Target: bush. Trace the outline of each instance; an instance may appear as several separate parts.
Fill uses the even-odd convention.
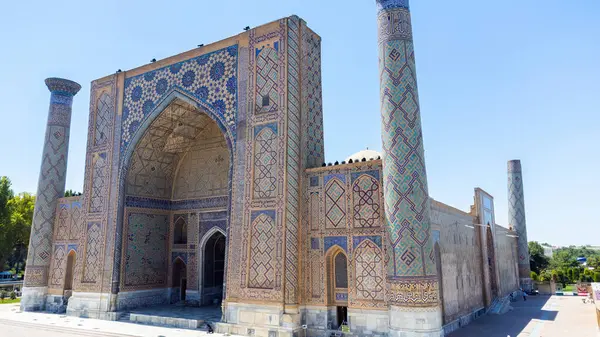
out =
[[[14,290],[10,292],[10,298],[11,300],[15,300],[16,298],[16,294]]]
[[[536,272],[532,271],[530,273],[530,278],[535,281],[538,281],[539,279],[538,274]]]
[[[0,300],[2,300],[2,301],[7,297],[7,293],[3,290],[1,291],[0,292]]]
[[[600,282],[600,272],[595,272],[593,278],[594,282]]]

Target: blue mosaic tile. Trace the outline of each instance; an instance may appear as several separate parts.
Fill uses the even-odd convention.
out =
[[[313,176],[315,177],[310,177],[310,186],[313,187],[319,186],[319,177],[317,176]]]
[[[320,239],[318,238],[311,238],[311,249],[316,250],[320,249]]]
[[[348,294],[346,293],[336,293],[335,296],[336,300],[339,301],[347,301],[348,299]]]
[[[255,219],[262,214],[264,214],[270,217],[275,221],[276,221],[276,211],[274,210],[261,210],[259,211],[255,211],[251,212],[251,222],[254,222]]]
[[[382,240],[381,236],[354,236],[353,239],[353,247],[356,248],[361,243],[366,240],[370,240],[374,243],[381,248],[382,246]]]
[[[402,8],[409,9],[409,0],[376,0],[377,8],[378,12],[385,10],[397,8]]]
[[[259,125],[254,127],[254,134],[255,138],[264,128],[269,128],[275,133],[273,134],[277,134],[277,129],[278,131],[277,124],[275,123],[269,123],[271,124],[267,124]]]
[[[331,175],[326,175],[324,178],[324,185],[327,185],[328,181],[332,179],[336,178],[340,180],[345,183],[346,181],[346,175],[344,174],[329,174]]]
[[[438,230],[433,230],[431,231],[432,235],[433,243],[441,241],[440,240],[440,231]]]
[[[226,48],[132,77],[125,80],[123,111],[121,130],[122,135],[121,152],[122,154],[133,139],[140,126],[150,114],[174,89],[189,95],[197,100],[201,108],[214,118],[229,136],[231,140],[236,140],[237,96],[237,65],[238,49],[237,44]]]
[[[348,252],[347,245],[347,237],[343,236],[333,236],[331,237],[325,237],[324,240],[324,250],[327,251],[333,246],[336,245],[340,246],[345,252]]]
[[[131,196],[127,196],[124,204],[128,207],[132,207],[156,209],[169,210],[185,210],[200,209],[222,207],[226,207],[228,204],[228,196],[223,196],[207,198],[191,200],[179,200],[175,201],[160,199]]]
[[[351,181],[352,183],[361,176],[364,175],[368,175],[374,178],[379,181],[380,181],[380,172],[377,170],[371,170],[373,171],[357,172],[351,173]]]
[[[176,258],[178,257],[182,259],[185,263],[187,266],[188,260],[188,254],[184,252],[172,252],[171,261],[174,262],[175,262]]]
[[[227,217],[227,211],[219,211],[217,212],[210,212],[200,213],[199,216],[200,220],[207,220],[226,219]]]

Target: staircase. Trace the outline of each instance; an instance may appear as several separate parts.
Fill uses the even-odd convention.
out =
[[[489,314],[495,314],[500,315],[505,313],[511,310],[512,308],[510,304],[510,300],[509,296],[505,296],[507,297],[493,299],[494,300],[490,306],[487,310],[488,315]]]

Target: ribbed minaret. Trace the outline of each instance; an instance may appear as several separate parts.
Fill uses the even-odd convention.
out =
[[[73,96],[80,90],[81,86],[73,81],[57,78],[49,78],[44,81],[51,93],[50,103],[39,178],[26,267],[21,309],[27,311],[44,309],[48,280],[48,273],[52,252],[52,244],[54,217],[58,199],[64,196],[65,188],[69,137]]]
[[[528,249],[527,232],[525,212],[524,198],[521,163],[520,160],[512,160],[508,162],[508,216],[509,224],[513,226],[518,235],[517,242],[518,264],[520,283],[522,288],[526,290],[531,290],[532,284],[530,276],[530,261]]]
[[[387,228],[391,247],[387,269],[389,288],[388,298],[390,307],[390,335],[407,337],[412,336],[442,336],[442,319],[438,293],[439,288],[432,239],[430,231],[430,211],[419,105],[411,23],[408,0],[376,0],[378,11],[378,34],[383,153],[383,169],[385,212]]]

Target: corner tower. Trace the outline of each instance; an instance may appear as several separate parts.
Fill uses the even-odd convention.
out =
[[[509,222],[514,228],[518,235],[517,242],[518,264],[520,286],[526,290],[531,290],[530,263],[528,248],[526,220],[525,215],[524,197],[521,164],[520,160],[512,160],[508,162],[507,174],[508,172],[508,216]]]
[[[385,218],[390,245],[390,254],[387,267],[389,292],[390,336],[439,336],[443,335],[441,312],[438,293],[439,289],[433,245],[430,229],[430,211],[417,86],[415,61],[413,48],[412,31],[408,0],[376,0],[378,17],[378,37],[383,153],[383,175],[385,210]]]
[[[57,78],[49,78],[44,81],[51,93],[51,95],[42,158],[29,245],[21,307],[23,311],[43,310],[47,291],[49,269],[52,251],[53,226],[58,199],[64,196],[65,187],[69,138],[73,97],[82,88],[79,84],[69,80]]]

